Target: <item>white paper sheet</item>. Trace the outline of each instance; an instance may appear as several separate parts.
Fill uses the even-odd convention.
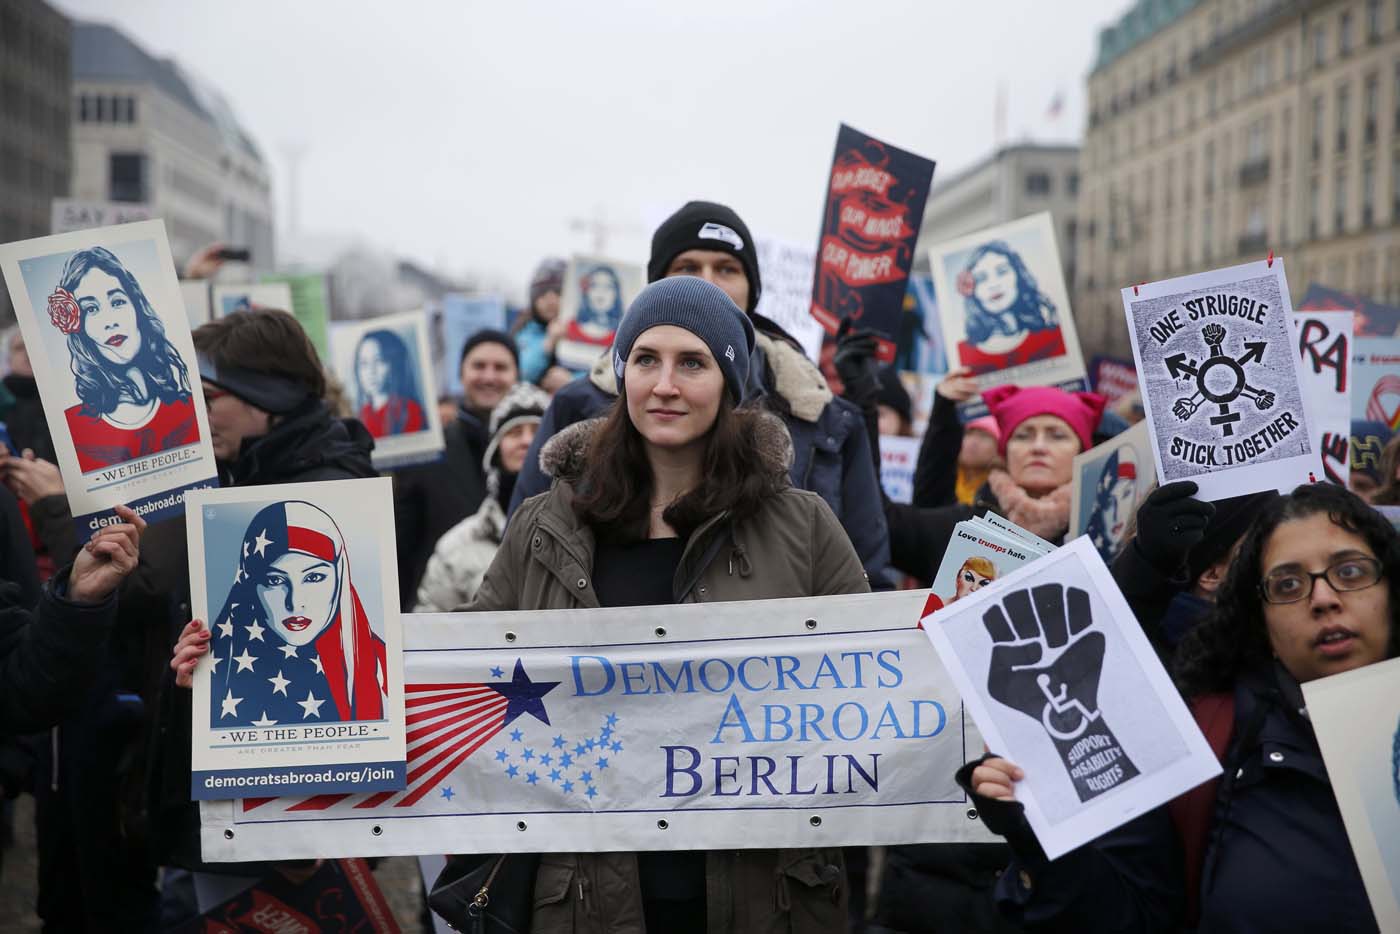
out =
[[[1272,489],[1287,492],[1300,484],[1322,479],[1321,460],[1310,438],[1289,317],[1292,311],[1282,258],[1262,261],[1122,289],[1122,297],[1147,419],[1151,427],[1159,483],[1195,480],[1200,500],[1214,500]]]
[[[1015,789],[1046,856],[1055,858],[1164,803],[1220,772],[1220,766],[1090,541],[1083,536],[925,619],[924,626],[992,751],[1022,766],[1026,776]]]

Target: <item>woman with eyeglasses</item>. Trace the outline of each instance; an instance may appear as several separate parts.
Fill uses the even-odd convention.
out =
[[[1026,822],[1014,788],[1025,776],[1018,766],[990,754],[960,770],[959,781],[970,790],[987,826],[1007,837],[1016,857],[995,892],[1002,912],[1035,929],[1087,931],[1176,931],[1184,922],[1200,932],[1373,931],[1377,928],[1307,712],[1300,684],[1400,656],[1400,538],[1385,518],[1349,491],[1328,482],[1304,486],[1266,506],[1245,536],[1212,613],[1185,637],[1177,652],[1177,682],[1223,766],[1222,776],[1052,862],[1046,860]]]

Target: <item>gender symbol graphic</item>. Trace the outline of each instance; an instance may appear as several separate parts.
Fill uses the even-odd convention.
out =
[[[1183,352],[1166,357],[1165,364],[1172,377],[1178,380],[1189,377],[1196,381],[1196,393],[1175,402],[1172,411],[1182,421],[1188,421],[1205,401],[1219,404],[1218,414],[1210,416],[1209,423],[1220,428],[1223,437],[1234,435],[1234,423],[1243,418],[1240,412],[1231,410],[1230,405],[1242,395],[1254,402],[1257,409],[1265,410],[1273,406],[1275,398],[1274,392],[1250,386],[1244,365],[1253,363],[1262,366],[1267,341],[1244,341],[1244,354],[1235,359],[1222,350],[1227,334],[1225,326],[1211,322],[1201,330],[1210,355],[1200,364]]]
[[[988,691],[995,700],[1040,722],[1053,741],[1081,801],[1087,801],[1140,774],[1104,720],[1097,699],[1106,648],[1105,634],[1094,629],[1089,596],[1083,589],[1056,584],[1045,584],[1007,594],[1003,601],[985,612],[982,620],[994,642],[988,674]]]

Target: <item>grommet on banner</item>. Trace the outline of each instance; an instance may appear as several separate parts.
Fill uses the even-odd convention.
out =
[[[517,830],[523,832],[527,830],[527,824],[523,821],[519,821],[516,826],[517,826]]]
[[[380,836],[383,832],[382,827],[378,825],[374,825],[371,829],[371,833],[375,836]]]
[[[667,819],[661,819],[657,821],[657,825],[658,829],[663,830],[667,830],[669,826]]]
[[[1267,267],[1271,269],[1274,259],[1274,253],[1272,249],[1268,252],[1267,263]]]
[[[806,619],[804,624],[807,630],[815,630],[817,627],[817,621],[814,619],[808,618],[810,619]]]
[[[510,643],[516,642],[517,637],[516,633],[509,631],[505,633],[505,640]]]
[[[231,829],[226,829],[224,832],[224,838],[227,840],[232,840],[235,835],[234,831]]]
[[[667,634],[667,630],[663,627],[657,627],[654,631],[656,638],[664,638]]]
[[[810,818],[809,822],[812,827],[820,827],[822,823],[822,817],[815,815]]]
[[[969,808],[966,813],[967,818],[970,820],[976,820],[980,817],[976,808]]]

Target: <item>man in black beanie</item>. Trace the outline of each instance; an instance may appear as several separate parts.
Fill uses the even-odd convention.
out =
[[[1178,481],[1155,489],[1137,510],[1135,535],[1113,563],[1112,574],[1164,664],[1170,665],[1177,643],[1212,607],[1233,559],[1236,548],[1257,513],[1278,494],[1272,490],[1209,502],[1193,499],[1198,487],[1193,481]]]
[[[685,274],[702,278],[721,288],[748,316],[755,330],[755,345],[747,375],[746,397],[782,418],[794,443],[794,459],[790,472],[793,486],[820,494],[840,520],[861,559],[873,589],[888,588],[889,537],[882,506],[878,477],[860,408],[832,394],[819,370],[805,355],[800,345],[776,323],[755,312],[762,289],[755,244],[747,226],[732,208],[711,202],[691,201],[668,218],[655,231],[647,267],[648,282]],[[546,412],[516,484],[511,503],[512,513],[527,497],[547,491],[550,482],[539,467],[539,451],[552,436],[573,423],[602,415],[614,404],[618,394],[610,353],[605,351],[587,374],[558,391]]]

